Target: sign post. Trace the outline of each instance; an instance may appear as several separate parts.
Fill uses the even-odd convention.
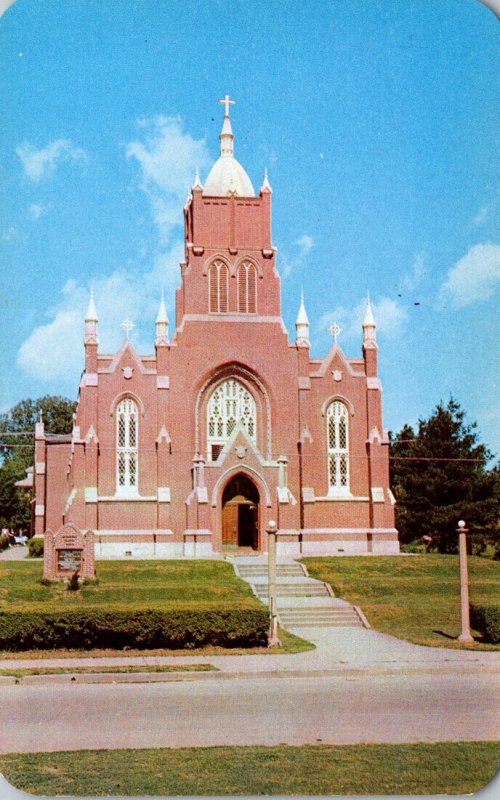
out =
[[[277,624],[276,583],[276,548],[277,526],[275,520],[270,520],[267,527],[268,541],[268,599],[270,623],[268,638],[268,647],[282,646],[278,637],[277,630]]]

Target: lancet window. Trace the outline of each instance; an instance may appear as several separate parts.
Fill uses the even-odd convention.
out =
[[[349,492],[349,442],[348,419],[348,410],[345,404],[338,400],[334,400],[328,407],[326,416],[327,428],[328,462],[328,479],[330,492],[340,491]]]
[[[210,266],[208,274],[209,276],[209,312],[224,313],[228,311],[229,281],[229,270],[226,264],[220,260],[216,260]]]
[[[255,265],[248,261],[245,261],[239,266],[237,275],[238,279],[238,313],[256,313],[256,308],[257,278],[257,273]]]
[[[116,414],[116,439],[117,461],[117,491],[123,493],[129,491],[137,492],[138,482],[138,407],[131,398],[125,398],[119,403]]]
[[[213,392],[209,400],[207,408],[207,439],[208,459],[214,461],[216,459],[238,423],[244,428],[251,440],[256,441],[256,404],[250,392],[238,381],[234,379],[228,379],[217,387]]]

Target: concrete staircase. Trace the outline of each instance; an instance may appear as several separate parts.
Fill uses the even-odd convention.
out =
[[[319,628],[332,627],[370,627],[360,609],[339,598],[335,597],[329,584],[309,577],[306,568],[301,563],[294,561],[280,561],[277,565],[276,590],[278,618],[281,625],[288,629]],[[244,580],[249,583],[257,597],[264,603],[268,603],[268,567],[266,558],[256,558],[236,557],[231,559],[236,573]]]

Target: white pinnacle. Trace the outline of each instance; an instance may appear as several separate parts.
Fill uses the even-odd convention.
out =
[[[165,304],[164,299],[164,290],[162,290],[162,294],[158,314],[156,319],[156,323],[168,323],[169,322],[168,318]]]
[[[362,322],[363,327],[376,327],[376,323],[374,318],[371,304],[369,294],[367,298],[366,308],[363,323]]]
[[[307,315],[305,307],[304,302],[303,290],[301,290],[301,301],[296,321],[296,325],[302,324],[305,325],[309,325],[309,321]]]
[[[264,173],[264,178],[263,183],[261,189],[261,191],[266,191],[272,193],[272,189],[269,183],[268,176],[267,168],[266,166]]]
[[[196,189],[203,189],[203,186],[200,179],[198,167],[196,167],[196,171],[194,181],[192,188],[193,190]]]
[[[92,286],[90,292],[90,297],[88,307],[85,318],[85,322],[97,322],[98,318],[96,309],[94,301],[93,288]]]

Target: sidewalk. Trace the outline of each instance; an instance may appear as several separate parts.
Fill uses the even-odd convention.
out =
[[[118,652],[116,657],[84,658],[24,659],[18,656],[0,661],[0,669],[31,668],[58,668],[132,666],[180,666],[195,664],[212,664],[219,672],[132,673],[126,674],[100,673],[98,682],[135,681],[207,680],[233,677],[327,677],[350,672],[439,672],[500,672],[500,652],[479,652],[428,647],[411,644],[382,633],[362,628],[339,628],[329,629],[308,627],[307,630],[296,628],[291,631],[315,643],[317,649],[301,653],[277,655],[171,656],[128,656]],[[51,682],[56,676],[33,676],[28,682]],[[78,682],[96,681],[97,676],[79,674],[77,678]],[[0,683],[12,683],[14,678],[0,675]],[[71,675],[64,675],[64,679],[71,680]]]

